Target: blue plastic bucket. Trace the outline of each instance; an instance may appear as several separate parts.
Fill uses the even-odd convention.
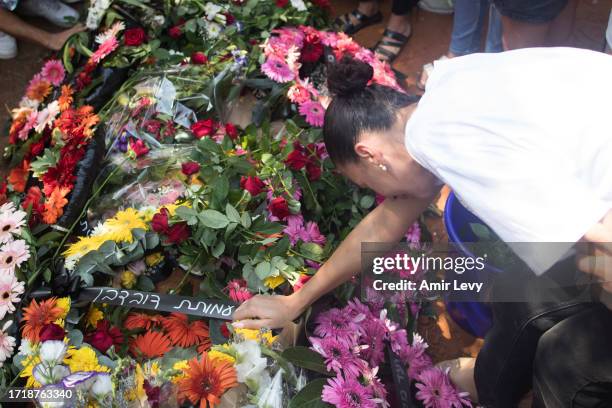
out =
[[[477,257],[462,243],[477,242],[477,237],[473,232],[469,223],[479,223],[484,224],[481,220],[464,207],[452,192],[451,192],[445,205],[444,214],[444,221],[448,236],[449,242],[455,243],[455,247],[463,256],[470,257]],[[491,311],[487,304],[479,302],[459,302],[446,300],[445,303],[447,311],[454,321],[464,330],[476,337],[484,337],[487,332],[492,326],[492,316]],[[487,263],[482,271],[467,271],[461,276],[468,280],[479,280],[475,273],[501,273],[501,270]]]

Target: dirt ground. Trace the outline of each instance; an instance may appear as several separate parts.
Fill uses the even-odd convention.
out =
[[[422,66],[444,54],[448,47],[452,26],[452,15],[438,15],[417,9],[413,14],[413,34],[408,44],[396,61],[394,68],[406,75],[408,86],[413,90]],[[51,55],[40,46],[20,42],[18,58],[6,61],[0,60],[0,129],[4,129],[10,107],[15,106],[22,95],[29,80],[40,68],[44,59]],[[423,318],[420,324],[420,331],[427,339],[430,344],[430,351],[436,361],[463,356],[475,356],[482,345],[482,340],[473,338],[456,326],[444,311],[443,304],[437,304],[440,315],[437,320]],[[604,34],[612,0],[579,0],[575,29],[572,38],[572,45],[597,50],[602,50]],[[366,29],[356,35],[357,40],[365,46],[373,46],[383,32],[385,25],[381,24]],[[446,237],[444,227],[440,218],[429,218],[428,223],[437,240],[444,241]],[[336,15],[355,8],[356,0],[332,0]],[[383,14],[389,16],[390,0],[384,0],[382,7]],[[446,198],[444,194],[437,205],[442,209]],[[35,24],[47,26],[38,20]],[[4,145],[4,139],[0,145]]]

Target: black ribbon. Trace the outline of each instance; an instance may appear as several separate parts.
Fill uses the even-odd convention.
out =
[[[414,406],[411,395],[410,379],[409,378],[404,364],[396,353],[392,351],[391,347],[387,344],[386,348],[388,360],[390,365],[396,393],[398,408],[413,408]]]

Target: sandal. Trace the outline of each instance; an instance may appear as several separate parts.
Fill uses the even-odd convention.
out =
[[[403,47],[409,39],[412,33],[406,35],[387,29],[386,28],[383,34],[383,38],[386,37],[390,38],[392,40],[379,40],[373,48],[374,52],[387,58],[383,61],[391,64],[397,57],[400,53]],[[395,52],[391,51],[382,47],[384,46],[393,47],[399,49]]]
[[[371,16],[365,15],[356,9],[351,12],[338,17],[336,19],[334,24],[338,30],[343,32],[348,35],[352,35],[366,27],[382,22],[383,17],[382,13],[379,11],[375,14]],[[358,22],[356,23],[352,23],[351,16]]]

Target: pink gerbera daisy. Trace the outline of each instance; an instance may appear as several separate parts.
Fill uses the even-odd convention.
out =
[[[423,403],[424,407],[429,408],[460,408],[464,406],[471,407],[471,402],[467,399],[468,393],[463,392],[461,393],[457,391],[448,378],[448,373],[437,367],[431,367],[420,374],[417,380],[416,387],[418,390],[415,397]]]
[[[59,86],[63,81],[65,77],[65,71],[63,65],[58,59],[53,59],[46,62],[42,69],[41,73],[43,78],[55,86]]]
[[[14,237],[14,234],[18,234],[21,232],[21,228],[25,225],[25,219],[27,215],[24,211],[16,210],[12,203],[7,203],[0,208],[0,243],[6,243],[12,241]]]
[[[323,106],[318,102],[310,100],[299,105],[299,113],[304,116],[305,116],[306,122],[312,126],[318,127],[322,127],[324,123],[325,110]]]
[[[10,320],[5,322],[0,332],[0,368],[6,360],[12,356],[16,343],[15,338],[7,334],[7,331],[14,321]]]
[[[253,297],[253,294],[248,290],[246,281],[242,279],[233,279],[227,284],[226,289],[228,295],[234,302],[241,303]]]
[[[285,61],[275,56],[270,56],[266,61],[261,67],[262,71],[271,79],[277,82],[282,83],[290,81],[295,78],[295,74],[290,68]]]
[[[119,43],[115,37],[110,37],[99,46],[97,50],[93,53],[91,57],[91,61],[97,64],[103,59],[111,53],[118,47]]]
[[[328,380],[327,385],[323,386],[322,399],[323,401],[331,404],[337,408],[376,408],[377,404],[373,399],[371,391],[362,385],[354,378],[349,378],[345,379],[339,376]]]
[[[30,113],[25,124],[18,134],[18,138],[23,141],[27,140],[29,134],[31,130],[35,127],[38,122],[38,111],[34,110],[30,112]]]
[[[24,240],[18,240],[5,244],[0,251],[0,273],[13,274],[16,268],[20,266],[24,262],[29,259],[30,255],[28,246]]]
[[[14,274],[0,274],[0,319],[3,319],[7,313],[13,313],[16,309],[13,303],[17,303],[21,300],[19,296],[24,293],[24,283],[19,281]]]

